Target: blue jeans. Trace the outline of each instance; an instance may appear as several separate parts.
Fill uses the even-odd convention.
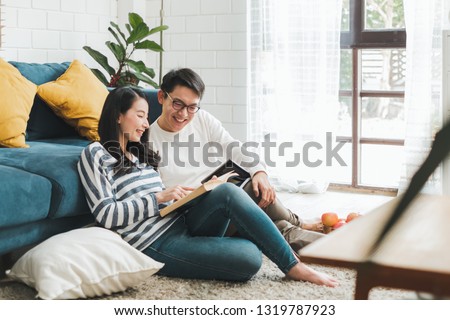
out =
[[[209,192],[200,202],[190,209],[179,219],[161,236],[147,248],[143,252],[154,259],[166,264],[158,274],[172,277],[240,281],[247,281],[260,269],[262,261],[261,251],[279,267],[286,274],[297,262],[292,250],[269,217],[261,210],[243,190],[230,183],[226,183]],[[240,237],[223,237],[230,222],[237,228]]]

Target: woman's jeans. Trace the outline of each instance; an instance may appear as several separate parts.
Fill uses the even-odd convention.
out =
[[[166,264],[157,274],[174,277],[187,278],[244,281],[248,280],[260,269],[262,261],[261,251],[279,267],[286,274],[297,262],[295,257],[290,247],[271,220],[242,189],[230,183],[224,183],[207,194],[172,225],[169,229],[147,248],[143,252],[154,259]],[[230,222],[237,228],[240,237],[223,237]]]

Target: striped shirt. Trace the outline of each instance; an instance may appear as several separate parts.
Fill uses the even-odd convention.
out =
[[[126,241],[131,245],[141,251],[145,249],[171,226],[180,215],[176,213],[170,214],[162,218],[159,213],[159,209],[165,205],[158,205],[154,192],[161,192],[164,188],[159,175],[152,167],[139,163],[136,157],[132,160],[135,164],[129,173],[119,172],[113,169],[117,162],[99,142],[94,142],[85,148],[78,163],[78,170],[89,207],[97,222],[102,226],[117,232]]]

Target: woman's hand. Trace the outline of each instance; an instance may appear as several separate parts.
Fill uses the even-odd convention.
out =
[[[276,202],[276,194],[274,189],[271,185],[269,181],[266,172],[260,171],[255,174],[252,179],[252,185],[255,196],[257,197],[261,196],[258,206],[262,208],[266,208],[269,205]]]
[[[194,190],[194,188],[182,186],[177,185],[177,186],[172,187],[168,188],[167,189],[160,192],[155,193],[155,194],[158,204],[161,203],[167,202],[173,200],[177,201],[178,200],[189,194],[190,192]]]

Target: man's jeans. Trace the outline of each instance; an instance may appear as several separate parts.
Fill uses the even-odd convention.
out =
[[[262,260],[261,251],[279,267],[286,274],[297,262],[292,250],[271,220],[254,202],[243,190],[230,183],[226,183],[209,192],[200,202],[190,209],[180,218],[162,235],[143,252],[154,259],[166,264],[157,274],[175,277],[186,278],[209,279],[241,281],[249,280],[261,267]],[[235,226],[239,233],[240,237],[223,237],[230,222]]]

